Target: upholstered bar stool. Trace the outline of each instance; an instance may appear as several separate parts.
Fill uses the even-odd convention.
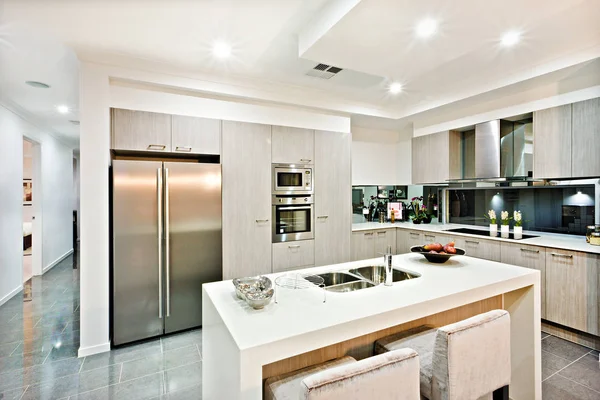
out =
[[[400,349],[358,361],[348,356],[267,379],[265,383],[265,400],[416,400],[420,399],[419,390],[419,358],[417,353],[410,349]]]
[[[510,316],[505,310],[493,310],[438,329],[423,326],[383,338],[375,343],[375,353],[380,354],[400,348],[410,347],[419,353],[420,361],[420,390],[423,397],[432,400],[458,400],[497,399],[508,400],[508,387],[511,375],[510,348]]]

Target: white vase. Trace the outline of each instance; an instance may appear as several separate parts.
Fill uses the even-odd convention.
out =
[[[497,232],[498,232],[497,228],[497,224],[490,224],[489,226],[490,236],[494,237],[497,236]]]
[[[523,230],[522,226],[515,226],[514,229],[514,238],[517,239],[521,239],[522,237]]]
[[[506,238],[510,237],[509,236],[509,225],[501,225],[501,237]]]

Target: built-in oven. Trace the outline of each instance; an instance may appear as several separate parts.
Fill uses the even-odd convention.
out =
[[[305,165],[283,164],[273,164],[272,183],[272,190],[273,194],[281,195],[298,194],[313,194],[313,167]]]
[[[314,237],[314,228],[313,224],[314,216],[314,202],[312,196],[308,195],[297,196],[291,195],[274,195],[272,205],[272,226],[273,230],[272,241],[274,243],[313,239]]]

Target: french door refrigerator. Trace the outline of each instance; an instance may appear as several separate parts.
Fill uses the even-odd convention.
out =
[[[112,164],[113,258],[112,283],[112,320],[113,344],[117,345],[199,326],[202,322],[202,283],[222,280],[221,195],[221,168],[219,164],[207,164],[183,162],[114,160]]]

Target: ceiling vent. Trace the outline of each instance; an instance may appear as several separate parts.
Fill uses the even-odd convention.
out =
[[[80,125],[80,121],[76,120],[70,120],[68,121],[74,125],[78,126]]]
[[[309,71],[305,74],[308,76],[314,77],[322,79],[329,79],[339,73],[343,69],[325,64],[319,63]]]

